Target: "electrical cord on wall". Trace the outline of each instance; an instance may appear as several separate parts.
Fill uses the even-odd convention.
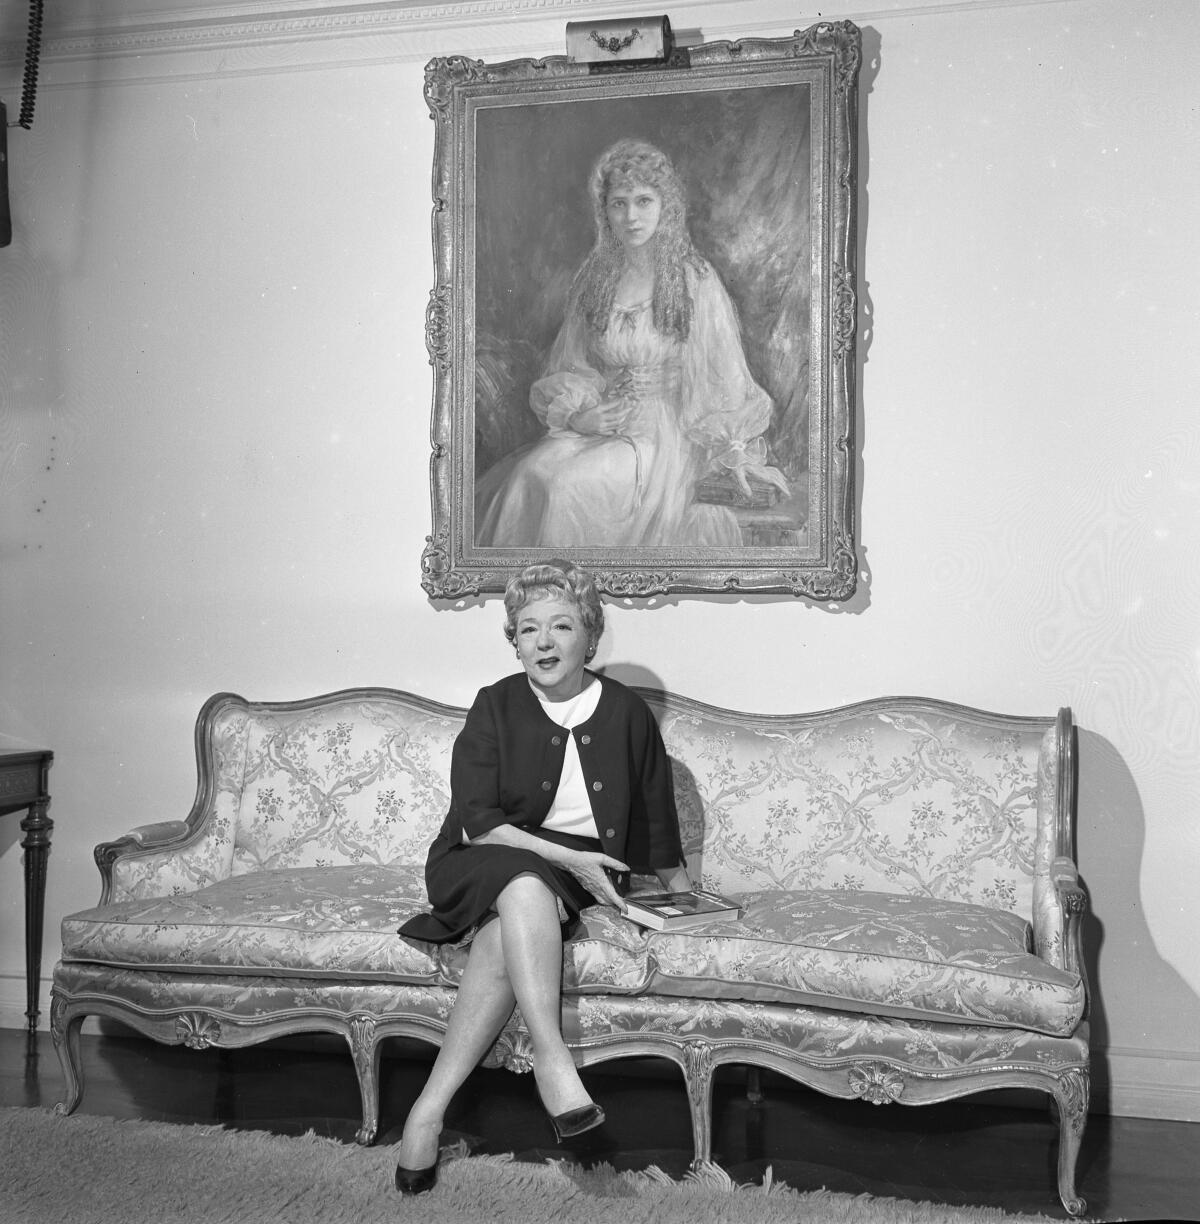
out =
[[[23,80],[22,100],[16,125],[28,130],[32,125],[36,95],[43,21],[43,0],[30,0],[30,8]]]
[[[30,0],[30,6],[21,103],[17,121],[12,126],[29,130],[32,126],[35,103],[43,24],[43,0]],[[0,247],[9,246],[12,240],[12,226],[8,190],[7,130],[9,126],[6,106],[0,101]]]

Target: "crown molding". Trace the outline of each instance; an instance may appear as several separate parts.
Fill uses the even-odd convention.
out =
[[[83,24],[77,17],[62,19],[43,37],[39,84],[49,88],[90,83],[229,76],[361,63],[423,62],[431,55],[463,52],[464,30],[472,30],[466,40],[472,55],[550,53],[559,53],[564,21],[584,10],[591,13],[602,7],[583,0],[462,0],[456,3],[390,2],[361,3],[295,0],[288,5],[248,2],[142,11]],[[23,39],[0,41],[0,78],[18,79],[25,50]],[[536,30],[537,22],[546,22],[544,33]]]
[[[163,79],[293,70],[345,63],[422,62],[431,55],[465,53],[481,58],[565,53],[564,24],[570,20],[623,16],[631,10],[628,0],[296,0],[230,0],[217,5],[160,0],[93,0],[85,12],[56,10],[47,23],[41,55],[42,83],[48,87],[105,81]],[[779,0],[682,0],[670,15],[679,41],[782,35],[815,22],[848,19],[863,23],[986,9],[1078,4],[1082,0],[875,0],[870,6],[848,0],[826,0],[819,10],[799,11]],[[0,32],[0,79],[17,77],[26,48],[10,17]]]
[[[43,36],[40,83],[50,88],[60,85],[297,70],[325,65],[409,61],[422,62],[431,55],[468,52],[474,56],[517,54],[555,54],[564,52],[563,24],[579,16],[628,11],[628,2],[609,5],[580,0],[453,0],[445,3],[416,0],[378,0],[368,3],[345,0],[296,0],[286,5],[248,0],[220,5],[156,7],[134,0],[106,0],[109,8],[124,8],[121,14],[60,15]],[[23,34],[16,38],[10,21],[0,42],[0,78],[17,79],[25,51]]]
[[[43,41],[43,56],[53,60],[192,49],[199,47],[329,38],[518,21],[569,20],[584,15],[628,12],[629,2],[597,3],[593,0],[362,0],[297,0],[285,5],[259,0],[241,0],[219,5],[175,5],[168,8],[128,1],[109,0],[109,5],[123,12],[58,15],[52,25],[48,20]],[[11,20],[0,43],[0,61],[18,60],[23,56],[23,39],[13,36]]]
[[[406,30],[539,17],[552,12],[567,12],[587,7],[586,0],[466,0],[456,3],[422,3],[405,0],[379,0],[375,3],[301,1],[286,5],[248,2],[132,11],[84,21],[76,14],[60,19],[43,40],[43,56],[48,60],[68,60],[286,42],[384,34]],[[19,40],[11,39],[0,45],[0,55],[4,60],[21,59],[24,50]]]

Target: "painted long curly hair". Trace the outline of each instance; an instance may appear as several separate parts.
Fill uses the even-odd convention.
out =
[[[654,241],[654,286],[652,302],[654,324],[661,333],[686,339],[691,328],[692,304],[685,273],[687,265],[703,276],[708,266],[693,246],[686,225],[686,199],[683,185],[668,156],[648,142],[623,138],[604,152],[593,167],[589,183],[597,235],[595,245],[575,277],[571,292],[589,327],[600,333],[606,329],[625,258],[624,249],[609,225],[606,208],[609,192],[636,184],[653,188],[661,196],[662,210]]]

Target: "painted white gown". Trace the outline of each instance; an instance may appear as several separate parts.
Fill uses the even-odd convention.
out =
[[[694,502],[695,482],[710,471],[763,470],[766,450],[761,434],[768,424],[773,405],[746,365],[734,308],[714,269],[702,271],[687,270],[694,312],[687,341],[665,336],[654,327],[650,300],[630,308],[614,308],[602,336],[588,328],[580,312],[572,306],[550,354],[545,375],[531,387],[530,407],[547,429],[545,436],[501,459],[477,479],[475,495],[475,543],[480,547],[669,546],[693,545],[740,546],[738,523],[730,508]],[[618,435],[599,436],[577,433],[566,424],[572,415],[607,398],[620,398],[630,410]]]

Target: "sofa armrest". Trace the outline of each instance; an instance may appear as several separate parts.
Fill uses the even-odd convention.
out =
[[[1066,856],[1059,856],[1051,862],[1050,873],[1051,882],[1062,908],[1064,925],[1062,945],[1064,957],[1064,968],[1080,975],[1087,992],[1087,977],[1083,951],[1082,924],[1088,908],[1087,895],[1079,881],[1078,869],[1074,860]]]
[[[185,819],[147,823],[95,847],[94,856],[102,878],[100,905],[136,897],[160,896],[196,890],[230,875],[237,824],[237,810],[243,783],[247,728],[247,702],[236,694],[218,693],[207,700],[196,720],[194,735],[198,783],[192,807]]]
[[[118,861],[129,855],[169,848],[184,841],[192,831],[187,822],[182,820],[173,820],[142,825],[131,830],[116,840],[97,844],[94,848],[94,858],[102,877],[102,891],[100,904],[105,904],[112,900],[114,868]]]
[[[139,847],[145,849],[165,847],[184,838],[190,830],[185,820],[174,820],[154,823],[140,826],[128,832],[122,840],[132,840]]]

